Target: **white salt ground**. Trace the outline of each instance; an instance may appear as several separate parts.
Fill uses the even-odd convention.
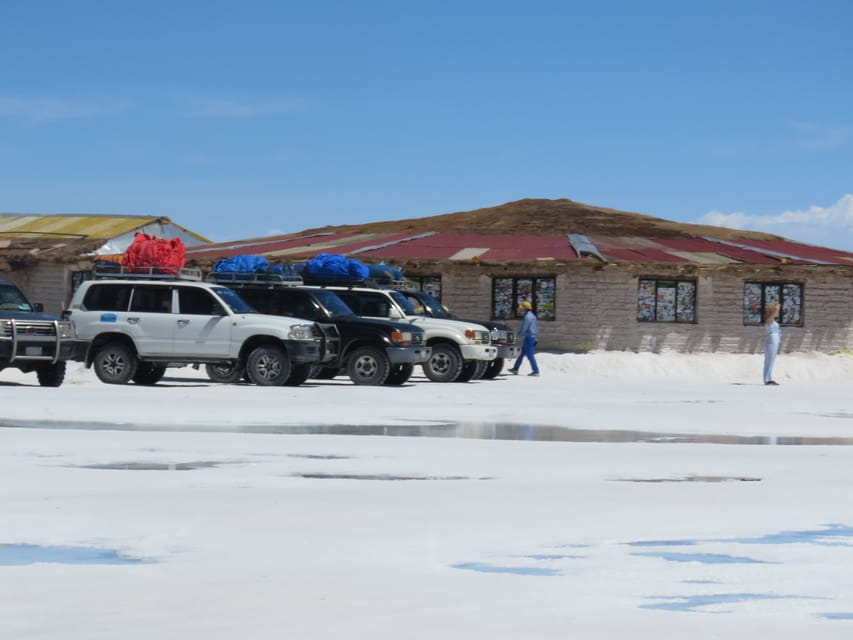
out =
[[[853,632],[853,512],[848,490],[853,482],[853,359],[845,355],[780,355],[775,366],[779,388],[761,385],[761,355],[599,353],[580,355],[539,354],[542,377],[501,375],[497,380],[440,386],[417,376],[404,388],[356,387],[344,378],[287,389],[212,384],[191,368],[173,369],[156,387],[107,386],[75,364],[59,389],[38,388],[34,374],[0,371],[0,639],[298,638],[665,638],[849,638]],[[113,550],[138,564],[77,563],[87,548]],[[322,427],[350,426],[353,436],[241,432]],[[592,432],[584,442],[535,440],[550,427]],[[532,440],[499,440],[509,432]],[[400,432],[443,436],[400,438]],[[38,556],[54,546],[59,556]]]

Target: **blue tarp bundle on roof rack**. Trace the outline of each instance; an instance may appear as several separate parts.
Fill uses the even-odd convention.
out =
[[[377,283],[386,284],[403,280],[403,273],[401,268],[387,265],[383,263],[377,264],[372,264],[368,265],[369,274],[369,278]]]
[[[214,272],[230,272],[251,273],[266,272],[269,268],[269,261],[261,256],[251,255],[238,255],[218,260],[214,267]]]
[[[369,269],[363,264],[357,260],[336,254],[321,253],[306,262],[302,275],[305,280],[311,280],[317,282],[364,282],[369,276]]]

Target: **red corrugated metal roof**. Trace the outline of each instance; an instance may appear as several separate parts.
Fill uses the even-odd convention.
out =
[[[474,258],[492,262],[510,261],[527,262],[542,260],[574,261],[579,259],[566,235],[491,235],[468,233],[375,233],[335,232],[260,238],[188,248],[187,259],[215,259],[242,254],[264,255],[273,260],[303,260],[323,252],[354,256],[367,262],[382,259],[401,260],[424,259],[448,260],[452,259],[469,260]],[[732,242],[700,237],[617,237],[592,235],[587,238],[606,261],[694,263],[701,264],[735,262],[751,264],[779,264],[783,259],[792,264],[826,264],[853,265],[853,254],[789,241],[754,241]]]
[[[548,258],[560,260],[573,260],[577,257],[565,236],[490,235],[441,233],[379,250],[360,254],[364,256],[389,257],[400,259],[450,259],[457,254],[469,249],[483,250],[475,252],[479,259],[491,261],[524,261]]]

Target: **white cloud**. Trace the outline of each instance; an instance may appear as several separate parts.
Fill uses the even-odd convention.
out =
[[[827,207],[814,205],[804,210],[790,210],[772,215],[752,215],[742,212],[727,213],[714,210],[699,218],[699,223],[738,229],[761,231],[776,234],[797,241],[853,251],[853,194],[847,194],[834,204]]]
[[[805,149],[814,150],[820,150],[836,148],[845,144],[853,135],[853,127],[845,127],[820,125],[804,122],[790,122],[788,126],[799,134],[797,144]]]
[[[0,96],[0,116],[20,118],[35,122],[42,122],[91,117],[102,115],[115,110],[102,104],[69,100],[48,98],[25,98],[10,96]]]
[[[249,118],[261,116],[277,115],[292,112],[298,109],[301,105],[298,101],[290,100],[277,100],[269,102],[246,102],[233,100],[214,98],[192,97],[187,100],[190,115],[202,117],[241,118]]]

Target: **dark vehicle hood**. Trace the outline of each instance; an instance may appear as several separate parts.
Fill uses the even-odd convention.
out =
[[[60,319],[49,314],[34,312],[6,310],[0,310],[0,319],[30,320],[31,321],[54,321]]]
[[[423,332],[422,328],[415,325],[391,320],[373,319],[353,315],[335,318],[329,322],[336,324],[340,323],[353,327],[364,327],[383,328],[400,331]]]

